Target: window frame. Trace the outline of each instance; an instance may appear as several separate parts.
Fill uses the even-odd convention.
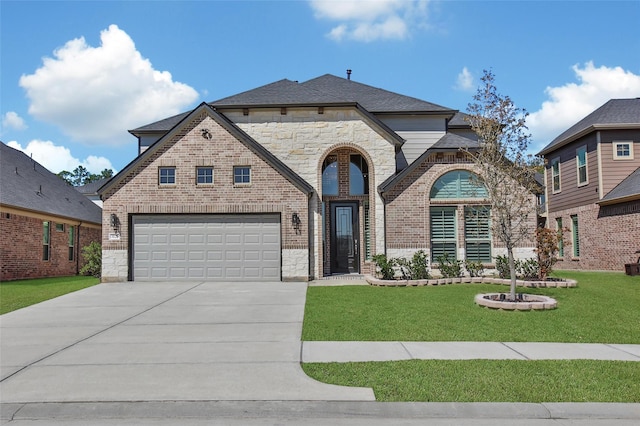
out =
[[[246,165],[242,166],[233,166],[233,182],[234,186],[247,186],[251,185],[252,181],[252,175],[251,166]],[[243,171],[246,170],[249,172],[247,174],[243,173],[237,173],[237,171]],[[241,178],[242,181],[237,181],[238,178]],[[248,179],[245,182],[245,176]]]
[[[63,223],[55,223],[55,231],[58,232],[65,232],[65,224]]]
[[[633,149],[634,145],[633,141],[612,141],[613,149],[613,160],[621,161],[628,160],[634,160],[634,153]],[[629,155],[618,155],[618,147],[623,145],[627,145],[628,149]]]
[[[158,166],[158,186],[176,186],[176,166]],[[173,172],[167,174],[163,176],[163,172]],[[171,183],[167,180],[172,179]],[[163,179],[167,181],[163,182]]]
[[[557,235],[558,257],[560,258],[564,258],[564,239],[563,230],[562,217],[556,217],[556,229]]]
[[[196,166],[196,185],[199,186],[214,185],[214,170],[213,166]],[[200,172],[202,171],[210,171],[210,174],[205,174],[201,175]],[[200,179],[205,178],[202,180],[209,180],[210,177],[210,182],[205,181],[201,182]]]
[[[484,205],[472,205],[468,206],[464,206],[464,227],[465,259],[471,261],[478,261],[489,265],[492,261],[492,245],[491,222],[491,211],[490,206]],[[469,252],[469,245],[488,245],[488,257],[484,258],[476,257],[470,259]],[[486,236],[481,236],[486,232]]]
[[[552,158],[550,167],[552,179],[552,193],[555,194],[561,192],[561,168],[560,157],[557,157],[553,159]],[[554,165],[557,165],[557,175],[555,169]],[[556,187],[556,176],[557,178],[557,190]]]
[[[577,186],[579,187],[583,186],[588,185],[589,181],[588,170],[588,157],[587,146],[583,144],[583,146],[576,148],[576,172]],[[581,169],[584,169],[584,181],[581,180]],[[584,164],[581,164],[580,158],[582,153],[584,156]]]
[[[429,210],[430,220],[429,234],[431,262],[433,263],[437,263],[437,257],[446,253],[450,254],[446,250],[446,246],[453,244],[454,246],[453,258],[458,260],[458,210],[457,206],[431,206]],[[434,238],[434,212],[443,212],[446,211],[453,211],[453,235],[446,235],[442,238]],[[447,229],[445,223],[446,219],[443,214],[442,233],[446,234]],[[436,246],[438,246],[438,251],[443,251],[436,256]]]
[[[51,261],[51,221],[43,221],[43,237],[42,244],[43,242],[42,261]]]
[[[573,258],[576,259],[580,257],[580,249],[579,232],[579,228],[578,215],[571,215],[572,227],[572,246]]]
[[[69,226],[68,229],[68,260],[70,261],[74,261],[75,259],[75,226]]]

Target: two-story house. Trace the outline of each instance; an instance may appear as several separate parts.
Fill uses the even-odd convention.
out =
[[[564,232],[560,247],[560,260],[556,266],[561,269],[623,270],[626,263],[635,262],[640,245],[640,98],[628,99],[612,99],[558,136],[538,154],[545,160],[546,207],[548,226]]]
[[[408,257],[423,249],[433,263],[444,252],[454,257],[492,263],[493,257],[506,252],[491,234],[491,215],[484,188],[475,186],[474,167],[461,148],[477,149],[478,141],[459,111],[336,76],[324,75],[305,82],[282,80],[210,103],[204,103],[193,110],[130,131],[139,140],[139,156],[99,190],[103,201],[103,280],[310,280],[338,274],[361,274],[374,272],[373,254],[384,253],[391,257]],[[517,249],[520,257],[534,257],[533,241],[526,241]],[[531,218],[532,231],[536,222]]]

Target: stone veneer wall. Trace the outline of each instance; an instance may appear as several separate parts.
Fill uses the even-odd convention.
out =
[[[567,229],[564,233],[564,258],[555,264],[556,269],[595,270],[610,270],[624,272],[626,263],[635,263],[640,255],[635,253],[640,249],[640,199],[629,202],[606,206],[601,206],[593,204],[551,213],[549,215],[548,226],[555,230],[556,218],[562,217],[563,226]],[[579,232],[580,254],[578,258],[573,257],[572,215],[577,215]]]
[[[138,214],[281,213],[281,222],[283,260],[282,271],[283,279],[309,279],[309,270],[308,249],[308,199],[306,195],[264,161],[231,135],[204,112],[185,125],[184,129],[123,178],[122,182],[104,194],[103,221],[103,281],[120,281],[128,278],[129,216]],[[252,167],[252,184],[237,186],[233,184],[233,167],[239,165]],[[158,185],[158,166],[176,166],[176,185],[162,187]],[[212,166],[214,170],[214,185],[196,185],[196,166]],[[109,241],[109,234],[112,230],[108,219],[113,212],[119,217],[121,224],[120,241]],[[294,230],[290,218],[295,211],[301,219],[300,231]],[[201,131],[206,128],[213,135],[210,140],[203,137]]]
[[[227,111],[223,113],[242,129],[286,164],[316,189],[317,194],[322,194],[321,181],[321,168],[324,158],[337,148],[350,147],[359,151],[369,158],[370,185],[374,188],[372,195],[373,217],[372,239],[375,243],[374,253],[381,253],[385,251],[384,230],[384,203],[375,189],[387,178],[395,173],[395,148],[392,141],[379,131],[356,110],[352,108],[324,108],[322,115],[317,108],[287,108],[285,114],[279,109],[250,110],[249,115],[243,115],[242,111]],[[312,204],[314,208],[313,250],[315,261],[313,267],[315,277],[322,277],[321,253],[322,249],[321,231],[322,218],[318,200],[315,195]]]

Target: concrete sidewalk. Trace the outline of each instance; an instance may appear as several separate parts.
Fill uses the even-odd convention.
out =
[[[640,345],[628,344],[607,344],[520,342],[345,342],[323,341],[305,341],[302,345],[302,362],[312,363],[337,362],[365,362],[421,359],[458,360],[483,359],[546,360],[552,359],[565,360],[590,359],[597,360],[640,361]]]

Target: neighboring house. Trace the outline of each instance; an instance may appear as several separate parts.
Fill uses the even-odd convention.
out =
[[[0,142],[0,281],[29,278],[76,275],[83,264],[81,249],[93,241],[101,242],[101,209],[71,186],[23,153]]]
[[[557,137],[538,154],[545,159],[546,205],[548,227],[565,230],[560,252],[561,259],[555,267],[562,269],[624,270],[625,264],[635,262],[637,258],[636,250],[640,250],[640,98],[610,100]]]
[[[77,191],[84,195],[101,208],[102,208],[103,204],[98,193],[98,189],[104,185],[110,178],[104,178],[79,186],[75,187]]]
[[[425,250],[432,262],[445,252],[459,259],[479,260],[490,266],[494,256],[507,252],[490,234],[491,217],[484,188],[474,185],[474,167],[460,148],[478,149],[475,136],[459,111],[327,74],[303,83],[282,80],[208,104],[204,103],[193,110],[130,131],[139,140],[139,156],[99,190],[104,203],[105,223],[115,224],[103,230],[103,280],[309,280],[337,274],[374,273],[373,254],[384,253],[391,257],[410,257],[418,250]],[[534,257],[533,242],[527,240],[516,252],[521,257]],[[531,217],[532,232],[537,220]]]

